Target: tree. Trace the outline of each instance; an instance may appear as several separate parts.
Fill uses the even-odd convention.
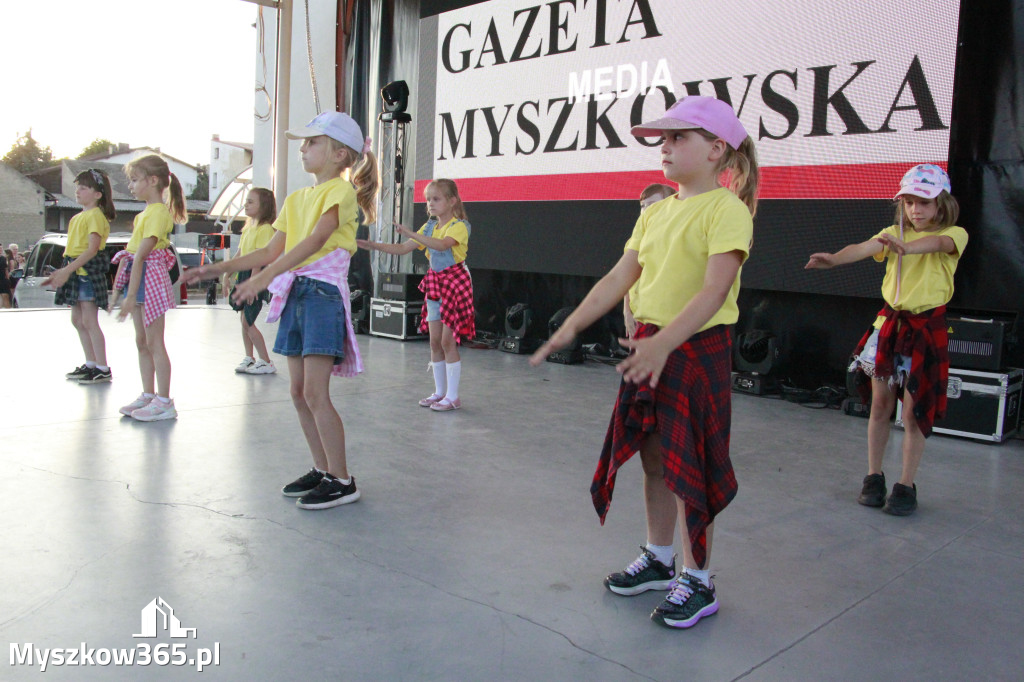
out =
[[[8,153],[2,158],[3,162],[19,171],[23,174],[51,166],[54,160],[50,147],[40,147],[38,143],[33,137],[31,130],[19,137]]]
[[[197,175],[196,186],[192,193],[186,198],[196,200],[209,200],[209,165],[199,165]]]
[[[107,154],[111,148],[116,148],[116,144],[104,138],[96,138],[84,148],[80,155],[76,158],[80,159],[97,154]]]

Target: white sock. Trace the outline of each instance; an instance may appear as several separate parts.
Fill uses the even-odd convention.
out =
[[[684,567],[684,572],[688,574],[688,575],[697,579],[707,587],[710,587],[710,570],[702,570],[686,567]]]
[[[95,367],[100,370],[105,372],[109,370],[109,366],[96,364]]]
[[[166,397],[157,396],[158,400],[162,402],[162,403],[166,405],[170,403],[171,401],[170,397],[164,398]]]
[[[645,547],[648,551],[652,553],[659,562],[666,566],[672,566],[675,557],[672,545],[666,546],[660,546],[647,543]]]
[[[442,361],[439,361],[430,363],[433,372],[435,383],[435,389],[434,393],[439,396],[445,396],[447,388],[445,363]]]
[[[461,361],[446,364],[447,384],[447,390],[445,397],[449,402],[453,402],[459,398],[459,386],[461,371]]]
[[[342,483],[344,485],[349,485],[351,482],[351,477],[347,479],[341,479],[336,477],[338,481]]]
[[[97,367],[97,363],[93,361],[87,361],[85,364],[87,368],[95,368]]]
[[[151,393],[143,392],[143,397],[150,399],[156,397],[156,393]]]

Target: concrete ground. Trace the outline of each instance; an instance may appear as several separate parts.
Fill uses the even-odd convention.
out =
[[[359,378],[332,380],[332,396],[346,424],[350,465],[363,496],[359,503],[325,511],[302,511],[278,489],[311,465],[291,404],[285,362],[276,376],[235,375],[232,370],[242,356],[237,315],[226,308],[192,307],[169,312],[167,328],[178,420],[145,425],[117,414],[140,390],[131,326],[103,318],[114,382],[84,387],[63,378],[82,359],[67,311],[3,311],[0,315],[3,408],[0,453],[0,638],[9,644],[2,680],[38,679],[44,650],[51,650],[46,680],[190,679],[207,649],[219,655],[202,680],[687,680],[1020,679],[1024,664],[1024,589],[1024,445],[1018,439],[999,446],[941,436],[930,438],[918,481],[920,508],[914,516],[899,519],[855,503],[865,468],[866,420],[771,399],[735,394],[732,453],[741,487],[738,498],[719,518],[712,561],[722,609],[690,631],[668,631],[647,618],[662,593],[623,598],[605,591],[601,579],[633,559],[645,537],[638,460],[623,468],[606,526],[599,525],[587,492],[618,382],[613,368],[600,364],[527,366],[525,357],[492,350],[465,350],[461,412],[435,414],[415,404],[431,390],[427,344],[360,336],[367,372]],[[898,474],[897,431],[885,464],[891,482]],[[139,657],[131,667],[107,659],[125,648]],[[196,629],[176,639],[163,627]]]

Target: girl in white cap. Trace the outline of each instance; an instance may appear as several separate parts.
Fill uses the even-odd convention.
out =
[[[273,351],[287,357],[293,403],[315,467],[281,489],[284,495],[298,498],[297,506],[304,509],[323,509],[358,501],[360,494],[347,468],[344,425],[328,394],[331,375],[356,376],[363,368],[350,316],[350,294],[347,282],[351,255],[356,252],[356,231],[361,207],[366,224],[376,220],[376,199],[380,184],[377,162],[357,123],[344,112],[324,112],[315,117],[306,127],[286,132],[290,139],[302,139],[301,156],[304,169],[315,177],[315,185],[295,191],[287,197],[274,224],[275,233],[266,246],[242,257],[190,270],[186,278],[196,280],[219,274],[262,267],[258,274],[238,284],[233,299],[237,302],[250,302],[266,288],[273,294],[267,322],[280,321]]]
[[[590,492],[602,523],[611,500],[617,469],[638,451],[642,457],[648,540],[636,561],[605,579],[605,586],[615,594],[630,596],[649,590],[670,590],[650,618],[667,627],[687,628],[718,611],[717,593],[708,570],[714,520],[736,495],[737,485],[729,455],[731,395],[731,340],[729,326],[737,321],[740,269],[751,247],[759,172],[752,142],[730,106],[716,98],[693,96],[678,101],[660,119],[632,128],[632,134],[639,137],[662,136],[661,157],[665,178],[678,185],[678,193],[643,210],[616,266],[599,281],[576,310],[530,360],[536,366],[620,302],[635,282],[637,295],[630,300],[638,327],[633,337],[619,342],[633,353],[617,367],[623,379]],[[683,572],[676,573],[673,545],[677,519],[680,527],[684,559]],[[729,171],[729,188],[719,184],[725,170]]]
[[[867,241],[846,246],[836,253],[812,253],[806,269],[826,269],[870,258],[887,263],[881,291],[885,304],[856,350],[852,368],[872,377],[870,393],[871,408],[868,426],[868,469],[858,501],[863,505],[877,507],[890,514],[904,516],[913,513],[917,506],[915,476],[935,420],[944,417],[949,362],[945,306],[953,295],[955,270],[968,240],[967,231],[955,225],[959,212],[946,172],[932,164],[920,164],[906,172],[896,197],[895,223]],[[902,473],[888,497],[882,463],[890,432],[890,421],[897,397],[903,400],[904,437],[902,444]]]

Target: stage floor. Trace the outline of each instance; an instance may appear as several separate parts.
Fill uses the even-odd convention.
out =
[[[462,411],[436,414],[415,404],[432,390],[427,344],[359,336],[367,372],[357,379],[332,379],[332,396],[346,424],[350,468],[363,495],[357,504],[321,511],[302,511],[278,489],[312,464],[289,397],[286,362],[275,376],[233,374],[242,354],[238,316],[227,308],[193,307],[169,312],[167,328],[178,420],[147,424],[120,417],[116,409],[140,393],[132,327],[102,317],[115,381],[87,387],[63,379],[82,359],[67,311],[0,312],[4,404],[0,417],[0,506],[4,540],[0,563],[0,631],[10,650],[4,680],[37,679],[40,664],[27,665],[27,649],[158,650],[186,666],[148,665],[47,666],[60,680],[179,679],[203,648],[220,653],[204,680],[688,680],[1017,679],[1024,668],[1024,589],[1024,440],[995,445],[939,436],[929,439],[918,479],[920,509],[901,519],[855,503],[865,468],[866,420],[747,394],[734,396],[732,454],[741,488],[735,502],[719,517],[712,560],[721,611],[689,631],[670,631],[648,620],[663,592],[624,598],[606,592],[601,579],[632,561],[645,537],[639,460],[622,469],[606,526],[599,526],[588,490],[618,382],[614,369],[603,364],[527,366],[526,357],[490,350],[463,351]],[[156,617],[149,605],[159,597],[191,637],[141,637]],[[890,481],[898,475],[898,431],[885,462]]]

